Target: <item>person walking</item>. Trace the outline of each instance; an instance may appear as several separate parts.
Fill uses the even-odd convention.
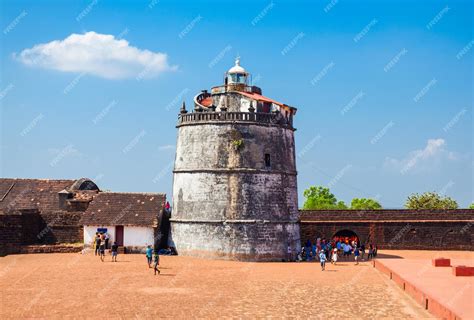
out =
[[[105,249],[108,249],[109,238],[109,234],[106,232],[104,233],[105,245]]]
[[[310,261],[310,255],[312,247],[311,243],[312,242],[308,239],[305,246],[306,260],[306,261]]]
[[[331,262],[332,263],[335,265],[336,265],[338,258],[338,249],[336,248],[334,248],[332,253],[332,257]]]
[[[112,261],[113,262],[117,262],[118,248],[118,246],[116,242],[114,242],[111,247]]]
[[[104,262],[105,254],[105,239],[101,238],[100,243],[100,247],[99,252],[100,250],[100,258],[102,262]]]
[[[373,259],[373,248],[372,244],[369,245],[368,256],[368,262],[372,257]]]
[[[147,261],[149,268],[151,268],[152,260],[153,250],[149,244],[146,249],[146,255]]]
[[[325,270],[326,256],[324,252],[325,251],[321,251],[319,255],[322,272],[323,271]]]
[[[100,236],[98,232],[96,232],[96,236],[94,241],[95,247],[95,255],[98,255],[99,254],[100,246]]]
[[[352,249],[350,245],[348,244],[344,244],[343,247],[343,258],[344,256],[345,260],[348,260],[349,258],[351,253],[351,249]]]
[[[160,270],[158,269],[159,261],[159,255],[157,250],[155,250],[154,253],[154,274],[156,275],[157,273],[160,274]]]
[[[290,262],[293,260],[292,253],[292,251],[290,243],[288,243],[287,254],[287,261]]]
[[[361,255],[361,260],[364,261],[365,251],[365,246],[363,243],[360,247]]]
[[[358,247],[357,246],[354,250],[354,258],[356,263],[354,264],[358,265],[359,264],[358,259],[360,255],[360,252]]]
[[[331,242],[328,242],[326,246],[326,248],[325,252],[327,260],[330,260],[331,259],[332,249],[333,248]]]

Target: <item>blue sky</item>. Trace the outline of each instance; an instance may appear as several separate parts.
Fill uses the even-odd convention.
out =
[[[103,190],[165,192],[171,197],[172,167],[177,132],[175,127],[180,101],[185,100],[189,106],[195,93],[222,83],[223,73],[232,66],[236,55],[241,55],[241,64],[251,73],[265,95],[299,108],[295,119],[298,169],[299,206],[303,204],[302,191],[310,185],[328,185],[338,198],[347,202],[356,197],[375,197],[387,208],[402,207],[407,196],[414,192],[437,191],[455,198],[462,207],[473,201],[473,72],[473,1],[224,1],[9,1],[1,0],[0,47],[1,176],[30,178],[93,178]],[[105,57],[120,55],[119,60],[109,61]],[[87,54],[75,56],[73,51],[78,49]]]

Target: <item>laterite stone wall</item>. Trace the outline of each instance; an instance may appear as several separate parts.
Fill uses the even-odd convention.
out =
[[[362,243],[370,243],[377,244],[380,249],[418,249],[431,250],[435,249],[454,250],[474,250],[474,210],[468,209],[444,210],[402,210],[300,210],[300,222],[301,238],[303,242],[309,239],[313,241],[319,237],[329,239],[333,237],[336,232],[343,230],[349,230],[355,232]]]

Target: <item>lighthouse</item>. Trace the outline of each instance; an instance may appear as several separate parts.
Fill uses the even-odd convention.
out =
[[[297,182],[293,120],[296,113],[296,108],[264,96],[261,89],[251,84],[251,75],[240,65],[240,58],[236,58],[235,65],[224,74],[223,84],[200,92],[193,98],[193,107],[188,111],[184,103],[178,116],[176,155],[173,174],[173,213],[170,221],[173,239],[180,254],[212,258],[249,261],[280,261],[288,258],[289,252],[294,254],[301,248],[298,219]]]

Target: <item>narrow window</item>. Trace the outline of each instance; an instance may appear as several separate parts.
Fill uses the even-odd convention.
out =
[[[271,163],[270,154],[265,154],[265,165],[267,168],[271,167]]]

